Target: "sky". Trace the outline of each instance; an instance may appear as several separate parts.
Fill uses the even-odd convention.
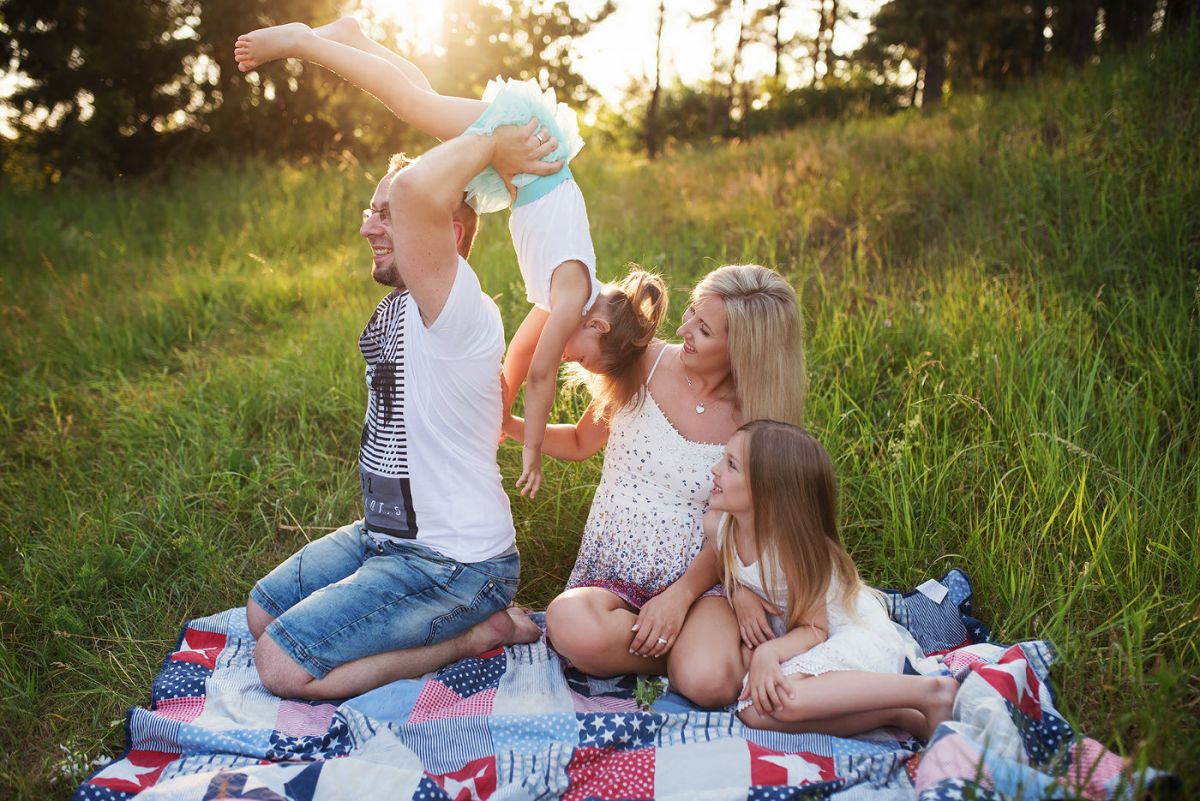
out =
[[[610,105],[618,106],[632,82],[645,86],[653,75],[658,4],[652,0],[617,0],[615,12],[574,44],[576,69]],[[711,0],[667,0],[664,30],[664,83],[679,81],[693,85],[706,81],[710,73],[713,48],[713,33],[710,25],[691,22],[690,16],[711,8]],[[365,7],[377,16],[394,18],[419,31],[421,41],[436,41],[440,34],[441,0],[358,0],[347,5]],[[843,0],[842,5],[858,12],[861,19],[840,23],[834,45],[835,53],[847,53],[859,45],[869,29],[869,19],[884,0]],[[783,19],[783,36],[814,33],[817,25],[814,0],[793,0]],[[773,53],[768,46],[755,44],[745,49],[743,80],[770,74],[773,70]],[[737,23],[731,19],[716,34],[719,51],[729,53],[737,39]],[[572,11],[579,14],[594,14],[604,0],[569,0]],[[10,120],[14,110],[0,104],[0,135],[13,136]],[[0,102],[12,92],[19,78],[11,74],[0,74]],[[766,0],[752,0],[751,6],[764,4]]]

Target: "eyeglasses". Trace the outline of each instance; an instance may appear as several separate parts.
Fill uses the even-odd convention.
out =
[[[380,208],[370,207],[362,210],[362,219],[365,224],[373,215],[378,214],[381,220],[384,224],[390,223],[390,210],[386,207]]]

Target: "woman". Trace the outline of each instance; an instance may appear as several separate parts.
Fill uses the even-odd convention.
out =
[[[776,272],[757,265],[731,265],[712,271],[697,285],[677,333],[683,343],[673,344],[646,336],[636,385],[602,385],[578,424],[548,426],[542,448],[555,459],[586,460],[609,443],[575,567],[565,590],[547,609],[548,635],[556,650],[583,671],[599,676],[632,673],[667,673],[674,688],[702,706],[722,706],[736,700],[744,670],[736,644],[740,638],[736,616],[711,579],[718,572],[709,548],[702,554],[704,515],[712,488],[710,466],[720,458],[726,442],[746,420],[765,418],[801,423],[806,389],[802,321],[794,289]],[[524,421],[510,417],[504,431],[520,441]]]

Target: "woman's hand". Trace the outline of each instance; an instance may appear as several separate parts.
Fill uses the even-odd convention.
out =
[[[635,635],[630,647],[630,653],[646,658],[658,658],[666,654],[674,644],[687,613],[693,603],[694,599],[675,585],[671,585],[658,595],[653,597],[643,605],[632,628]]]
[[[781,610],[749,589],[740,586],[732,591],[730,600],[736,616],[742,641],[747,648],[754,649],[775,637],[770,625],[769,615],[781,615]]]
[[[537,119],[533,119],[523,126],[510,125],[498,127],[493,131],[494,153],[491,164],[504,181],[514,201],[517,191],[511,179],[519,173],[538,175],[550,175],[559,171],[563,165],[562,160],[547,162],[541,160],[558,147],[557,139],[540,130]]]
[[[784,707],[783,698],[794,699],[794,695],[781,671],[781,663],[775,649],[768,644],[755,650],[752,654],[747,685],[738,700],[750,699],[758,713],[770,715]]]

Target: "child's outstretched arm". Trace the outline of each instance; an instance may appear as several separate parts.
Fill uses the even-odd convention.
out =
[[[368,50],[321,36],[302,23],[292,23],[257,30],[239,37],[235,45],[235,58],[243,72],[282,58],[298,58],[324,67],[340,75],[383,102],[398,118],[439,139],[447,140],[460,135],[489,105],[482,100],[442,96],[415,83],[411,78],[412,71],[420,72],[414,65],[401,59],[411,70],[377,54],[377,50]]]
[[[585,460],[595,455],[606,443],[609,433],[608,423],[603,419],[599,403],[593,400],[577,423],[546,425],[542,447],[543,453],[557,459],[572,461]],[[503,423],[503,430],[506,435],[519,442],[523,442],[525,438],[525,422],[524,418],[514,417],[506,408]]]
[[[541,483],[541,451],[547,422],[554,397],[559,367],[567,340],[581,323],[583,310],[591,291],[591,276],[583,263],[572,261],[561,264],[554,272],[550,290],[550,311],[536,343],[526,380],[523,471],[517,482],[522,493],[534,498]],[[520,358],[518,354],[510,354],[510,359]],[[510,380],[509,387],[516,387]]]
[[[539,306],[533,306],[510,340],[503,365],[502,373],[507,390],[505,397],[505,408],[510,410],[517,392],[526,379],[536,348],[549,317],[549,311]]]

